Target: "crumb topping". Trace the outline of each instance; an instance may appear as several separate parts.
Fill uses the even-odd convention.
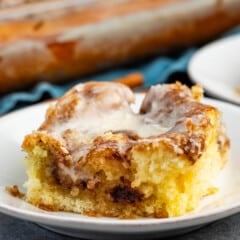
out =
[[[5,189],[8,193],[14,197],[20,198],[20,199],[24,198],[25,194],[21,192],[20,191],[17,185],[14,185],[10,187],[8,185]]]
[[[195,163],[202,154],[205,148],[206,132],[205,130],[211,126],[211,120],[206,113],[213,110],[219,113],[215,108],[198,102],[202,96],[202,92],[200,86],[195,86],[192,90],[185,86],[179,83],[173,84],[159,85],[152,87],[146,95],[142,103],[139,114],[134,113],[130,106],[134,99],[134,95],[129,88],[118,83],[89,82],[85,84],[80,84],[73,88],[48,109],[46,119],[39,129],[30,135],[30,141],[27,135],[23,144],[23,148],[27,149],[30,145],[34,146],[34,141],[41,141],[46,143],[50,156],[56,167],[53,171],[54,176],[59,183],[68,187],[80,186],[90,190],[96,188],[101,181],[99,176],[92,176],[91,169],[86,167],[86,163],[93,154],[104,153],[104,157],[109,161],[115,161],[120,162],[125,169],[132,163],[128,153],[135,146],[144,146],[150,142],[162,142],[176,153],[182,155],[186,155],[191,162]],[[113,190],[112,194],[114,201],[129,201],[120,196],[127,192],[134,197],[141,199],[136,193],[128,188],[122,186]]]

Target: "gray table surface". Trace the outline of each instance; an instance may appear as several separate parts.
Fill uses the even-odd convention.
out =
[[[4,215],[0,213],[0,239],[9,240],[45,240],[43,239],[52,240],[66,240],[77,239],[57,234],[44,229],[35,224],[25,221],[17,219]],[[235,240],[240,239],[240,213],[216,222],[214,222],[200,229],[190,233],[180,236],[172,238],[170,239],[179,240],[201,240],[199,239],[208,240]]]

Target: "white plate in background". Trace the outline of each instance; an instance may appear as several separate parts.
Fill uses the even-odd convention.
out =
[[[24,136],[40,125],[44,118],[44,114],[48,104],[40,104],[17,111],[0,118],[0,145],[1,149],[0,154],[0,212],[17,218],[26,220],[37,223],[53,231],[72,236],[91,239],[147,239],[160,238],[184,233],[202,226],[213,221],[218,220],[236,213],[240,212],[240,176],[239,172],[240,166],[240,129],[239,125],[240,119],[240,108],[223,102],[206,99],[204,101],[219,108],[223,112],[223,117],[231,143],[230,160],[218,178],[217,185],[220,189],[219,192],[204,199],[196,212],[180,217],[161,219],[146,218],[129,220],[112,218],[92,217],[84,216],[79,214],[59,212],[48,212],[37,208],[27,203],[22,200],[11,196],[5,192],[5,186],[9,186],[16,184],[21,187],[27,178],[23,162],[24,153],[21,150],[21,145]],[[138,94],[135,107],[139,105],[143,95]]]
[[[240,34],[213,42],[203,47],[195,53],[189,63],[188,72],[190,77],[193,82],[201,84],[204,88],[209,94],[224,100],[232,102],[240,105]]]

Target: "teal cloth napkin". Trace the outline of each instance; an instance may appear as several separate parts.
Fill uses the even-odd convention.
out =
[[[9,94],[1,97],[0,100],[0,114],[6,113],[15,109],[35,103],[39,101],[46,95],[50,98],[54,98],[58,97],[62,95],[70,88],[74,85],[78,83],[83,82],[90,80],[103,81],[110,81],[114,79],[133,72],[138,71],[144,75],[145,83],[144,87],[148,87],[154,84],[167,82],[168,79],[171,74],[180,72],[186,73],[188,64],[192,56],[197,50],[197,48],[191,48],[186,50],[181,54],[174,57],[164,56],[159,57],[145,63],[130,67],[126,68],[121,68],[110,71],[96,75],[86,78],[80,78],[80,79],[64,85],[60,85],[52,84],[46,82],[42,82],[37,85],[31,90],[27,92],[18,92]],[[240,34],[240,27],[235,29],[234,29],[223,36],[223,37],[232,36],[230,35]]]

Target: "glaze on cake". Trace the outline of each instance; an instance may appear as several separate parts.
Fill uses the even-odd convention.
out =
[[[41,208],[59,211],[68,211],[91,215],[109,216],[129,218],[138,217],[169,217],[182,215],[197,208],[201,199],[212,191],[216,177],[226,162],[229,142],[222,124],[220,113],[216,108],[199,102],[202,96],[202,88],[196,85],[191,89],[179,83],[153,86],[146,95],[138,113],[133,112],[131,105],[134,101],[135,97],[132,91],[122,84],[110,82],[88,82],[74,87],[62,97],[48,107],[45,120],[38,129],[25,137],[22,147],[28,154],[25,160],[29,178],[26,184],[27,190],[27,201]]]

